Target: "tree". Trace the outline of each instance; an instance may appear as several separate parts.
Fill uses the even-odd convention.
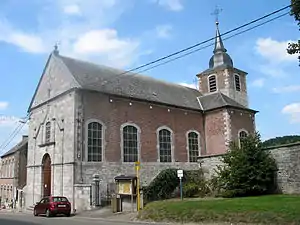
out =
[[[276,187],[275,182],[277,167],[275,160],[271,156],[269,152],[263,149],[262,143],[260,139],[260,135],[257,133],[241,140],[241,145],[235,142],[231,142],[229,152],[222,156],[223,165],[219,165],[217,171],[218,186],[222,191],[221,195],[224,197],[229,197],[252,196],[265,194],[273,192]]]
[[[293,143],[300,142],[300,135],[287,135],[285,136],[272,138],[267,140],[262,143],[263,147],[271,147],[281,145],[289,144]]]
[[[300,0],[291,0],[292,7],[291,8],[291,12],[290,12],[293,17],[294,15],[295,20],[298,21],[298,25],[300,26]],[[287,51],[290,54],[299,54],[300,52],[300,40],[298,40],[298,43],[289,43]],[[300,63],[300,54],[298,57]]]

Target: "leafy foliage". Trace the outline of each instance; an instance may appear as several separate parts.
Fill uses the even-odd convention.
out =
[[[294,16],[295,20],[297,21],[299,26],[300,26],[300,0],[291,0],[292,7],[291,8],[291,15]],[[300,40],[298,40],[298,43],[289,43],[287,51],[290,54],[299,54],[300,52]],[[300,63],[300,54],[298,57]]]
[[[268,147],[287,144],[293,143],[300,142],[300,135],[289,135],[285,136],[272,138],[267,140],[262,143],[263,147]]]
[[[156,176],[148,186],[144,188],[144,197],[146,201],[146,202],[158,200],[166,199],[170,198],[172,193],[176,188],[178,185],[177,169],[170,169],[172,168],[161,171],[157,176]]]
[[[270,155],[268,151],[264,150],[260,139],[260,135],[257,133],[254,135],[250,135],[241,141],[241,147],[235,142],[230,143],[230,149],[228,153],[222,156],[223,165],[219,165],[217,171],[219,188],[223,190],[222,195],[225,197],[252,196],[266,194],[274,192],[275,182],[277,167],[275,160]]]
[[[206,181],[203,170],[201,169],[198,170],[186,171],[186,179],[183,188],[183,196],[186,197],[203,197],[210,193],[209,183]]]
[[[170,168],[162,171],[158,174],[148,186],[143,188],[145,201],[148,202],[167,199],[171,198],[174,192],[179,186],[179,180],[177,176],[177,169]],[[209,191],[208,184],[205,180],[203,170],[192,170],[190,171],[184,171],[184,176],[182,181],[183,183],[183,196],[186,197],[205,196]]]

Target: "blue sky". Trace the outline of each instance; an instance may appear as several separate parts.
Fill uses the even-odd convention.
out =
[[[19,118],[24,117],[48,56],[56,41],[60,43],[60,54],[66,55],[126,69],[132,68],[214,36],[215,32],[214,17],[210,14],[218,4],[223,10],[220,16],[220,25],[221,33],[289,4],[288,0],[278,0],[274,1],[264,0],[241,1],[235,0],[222,1],[218,0],[61,0],[46,0],[42,1],[34,0],[25,1],[11,0],[1,0],[0,5],[0,46],[2,57],[0,57],[1,78],[0,89],[0,144],[7,138],[16,126]],[[293,18],[288,15],[282,18],[251,31],[225,41],[225,46],[233,59],[235,67],[248,72],[248,91],[250,102],[250,107],[259,111],[256,122],[263,139],[290,134],[300,134],[300,82],[299,69],[296,56],[292,57],[286,54],[285,50],[287,43],[291,40],[298,40],[299,34],[298,28]],[[208,68],[208,61],[212,54],[212,46],[172,63],[144,72],[149,76],[187,85],[194,85],[195,75]],[[16,143],[27,130],[26,125],[7,148]]]

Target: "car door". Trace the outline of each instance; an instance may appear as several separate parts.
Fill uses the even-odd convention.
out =
[[[45,200],[44,198],[37,204],[36,209],[36,210],[38,214],[42,214],[43,213],[42,209],[43,211],[43,207]]]
[[[48,209],[49,203],[49,201],[50,203],[49,198],[44,198],[43,207],[42,208],[42,212],[40,213],[45,214],[47,209]]]

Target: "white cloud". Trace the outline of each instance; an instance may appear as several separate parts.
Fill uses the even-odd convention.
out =
[[[288,86],[273,88],[273,92],[278,93],[289,93],[296,92],[300,92],[300,85],[290,85]]]
[[[161,38],[166,39],[170,38],[172,29],[173,29],[171,25],[160,25],[156,27],[156,29],[157,37]]]
[[[183,83],[177,83],[180,85],[191,88],[196,89],[197,89],[197,85],[196,84],[192,84],[181,82]]]
[[[265,79],[263,78],[259,78],[257,79],[252,82],[252,86],[256,87],[260,87],[259,88],[264,86],[265,82]]]
[[[282,109],[282,113],[287,115],[290,116],[290,123],[300,123],[300,102],[298,103],[292,103],[288,105],[287,105]]]
[[[293,42],[292,40],[284,41],[280,41],[274,40],[271,38],[259,38],[256,42],[256,51],[263,57],[270,62],[276,63],[287,62],[296,62],[297,60],[297,56],[295,55],[289,55],[286,50],[289,42]]]
[[[159,5],[166,8],[167,9],[173,11],[180,11],[184,8],[183,5],[182,0],[152,0],[154,1]]]
[[[99,63],[106,64],[113,66],[124,67],[130,66],[137,61],[141,55],[140,52],[144,51],[141,47],[138,38],[132,39],[128,37],[120,36],[116,30],[108,28],[127,10],[132,6],[133,0],[123,1],[119,0],[57,0],[46,0],[36,12],[37,21],[38,25],[34,31],[24,28],[20,29],[5,19],[0,17],[0,41],[12,44],[24,51],[36,54],[52,52],[53,46],[56,42],[60,42],[60,53],[64,55],[85,59]],[[80,13],[80,17],[74,19],[73,15]],[[33,1],[29,4],[38,4]],[[52,16],[55,11],[55,17]]]
[[[72,15],[80,15],[81,13],[79,6],[75,4],[71,4],[73,5],[68,5],[63,8],[64,13]]]
[[[7,109],[8,105],[8,102],[2,101],[0,101],[0,110],[4,110]]]

